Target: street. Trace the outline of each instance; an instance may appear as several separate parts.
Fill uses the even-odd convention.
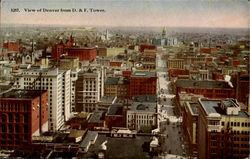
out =
[[[174,102],[175,95],[172,92],[168,75],[168,72],[166,66],[166,62],[163,58],[164,55],[160,54],[157,54],[157,64],[158,86],[158,101],[159,127],[161,134],[161,140],[160,140],[163,144],[161,145],[163,150],[164,154],[169,154],[181,156],[185,156],[186,152],[184,144],[181,122],[182,122],[182,117],[177,118],[177,117],[174,112],[175,105]]]

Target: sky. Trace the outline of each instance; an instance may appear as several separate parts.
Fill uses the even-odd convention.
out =
[[[100,26],[135,26],[160,27],[164,26],[171,27],[193,27],[226,28],[249,28],[249,4],[247,0],[83,0],[7,0],[2,0],[1,17],[1,24],[34,24],[57,25]],[[49,12],[40,12],[30,13],[24,11],[24,8],[34,9],[36,10],[45,8],[46,9],[70,9],[74,8],[78,10],[87,8],[88,12],[61,12],[55,13]],[[90,8],[105,10],[105,12],[95,13],[89,11]],[[14,8],[18,8],[20,12],[10,12]]]

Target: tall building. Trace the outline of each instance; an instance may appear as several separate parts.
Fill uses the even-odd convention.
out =
[[[183,112],[183,125],[184,129],[189,141],[189,145],[190,151],[191,152],[193,156],[197,156],[197,147],[198,129],[198,110],[199,104],[194,102],[185,102]]]
[[[153,95],[157,93],[157,79],[156,72],[133,72],[130,78],[130,98],[135,95]]]
[[[77,112],[84,111],[88,112],[97,111],[98,109],[98,102],[103,95],[104,90],[103,69],[97,70],[92,70],[90,69],[86,71],[82,71],[78,73],[78,78],[76,82],[75,100],[76,106],[75,104],[76,110]]]
[[[19,146],[30,145],[32,142],[32,136],[37,136],[44,132],[48,130],[48,92],[44,90],[24,90],[20,89],[18,90],[11,90],[0,95],[0,136],[1,136],[0,141],[0,147],[2,150],[6,149],[10,150],[18,148]]]
[[[206,159],[215,158],[225,159],[232,158],[234,159],[239,158],[244,158],[249,157],[249,137],[250,129],[249,114],[246,112],[242,112],[236,100],[231,99],[221,100],[215,100],[199,99],[198,132],[198,158]]]
[[[65,69],[65,70],[69,69],[71,70],[70,75],[71,92],[70,99],[71,103],[69,104],[71,104],[71,108],[70,112],[74,112],[75,110],[75,93],[76,81],[78,78],[78,72],[80,71],[79,66],[79,58],[77,57],[72,57],[66,56],[62,58],[60,58],[59,63],[59,68],[61,69]]]
[[[48,100],[49,106],[48,105],[49,119],[49,131],[55,131],[60,129],[63,125],[65,120],[69,119],[71,107],[70,102],[70,98],[69,97],[71,93],[70,84],[70,70],[60,70],[60,72],[58,68],[39,69],[41,68],[32,68],[25,70],[19,74],[15,74],[15,79],[17,88],[33,90],[31,89],[39,89],[48,90],[48,96],[49,96]]]

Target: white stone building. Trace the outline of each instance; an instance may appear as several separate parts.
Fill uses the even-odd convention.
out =
[[[20,73],[14,75],[16,88],[23,89],[37,89],[48,90],[48,115],[49,127],[49,131],[56,131],[60,129],[64,124],[64,121],[68,119],[70,115],[70,96],[71,92],[70,83],[70,70],[60,70],[60,72],[58,68],[47,68],[43,69],[37,68],[29,68],[31,69],[24,70]]]
[[[76,110],[77,112],[82,111],[91,112],[97,110],[98,110],[98,102],[104,94],[104,74],[102,69],[97,69],[93,70],[89,69],[86,71],[82,71],[78,73],[78,79],[76,82],[75,100],[76,106],[75,104]]]
[[[136,95],[138,96],[133,96],[135,103],[134,101],[131,105],[131,107],[127,112],[126,124],[127,128],[132,129],[130,130],[135,130],[139,131],[144,126],[153,128],[157,127],[157,114],[156,110],[157,106],[157,99],[156,95]]]

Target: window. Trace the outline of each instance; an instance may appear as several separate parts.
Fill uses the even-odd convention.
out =
[[[9,117],[9,122],[13,122],[13,118],[12,114],[9,114],[8,119]]]
[[[28,126],[26,124],[24,127],[24,133],[28,133]]]
[[[6,126],[4,125],[2,125],[2,131],[0,132],[6,132]]]
[[[20,132],[20,129],[18,125],[16,125],[15,128],[15,132],[18,133]]]
[[[222,122],[222,126],[224,126],[224,124],[226,123]]]
[[[2,119],[2,122],[6,122],[6,116],[4,114],[1,119]]]
[[[15,122],[18,122],[16,123],[20,122],[20,116],[21,115],[17,114],[15,116]]]
[[[13,128],[12,125],[9,125],[8,128],[9,128],[9,132],[12,133],[13,132]]]

